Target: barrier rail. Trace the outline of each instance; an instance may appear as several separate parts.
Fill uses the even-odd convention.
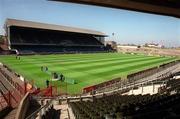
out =
[[[9,80],[3,75],[1,76],[4,76],[5,80],[6,78],[7,80],[6,82],[10,84],[7,84],[12,87],[7,87],[5,83],[5,82],[3,82],[0,80],[1,87],[0,92],[1,96],[1,100],[2,102],[0,102],[1,103],[3,102],[6,101],[7,105],[5,106],[8,107],[8,106],[13,108],[17,106],[21,99],[23,95],[20,94],[18,90],[13,90],[16,89],[18,86],[19,88],[21,87],[10,79]],[[1,106],[1,108],[4,108],[2,105]],[[4,100],[2,100],[3,98]]]
[[[24,119],[35,119],[38,115],[39,112],[40,115],[39,116],[42,116],[41,113],[42,110],[46,110],[52,103],[53,99],[52,98],[49,102],[48,100],[48,104],[47,102],[46,104],[42,106],[30,115]],[[18,118],[17,117],[17,119],[18,119]]]
[[[6,108],[7,106],[8,108],[8,104],[2,95],[0,97],[0,111]]]
[[[26,94],[21,101],[18,107],[17,112],[15,118],[16,119],[24,119],[26,115],[27,110],[30,104],[30,95],[31,94],[27,93]]]
[[[3,93],[0,89],[0,94],[1,92],[2,96],[6,102],[7,104],[7,106],[12,107],[12,108],[17,107],[17,106],[21,99],[21,97],[17,95],[17,93],[13,91],[8,91],[8,93]]]

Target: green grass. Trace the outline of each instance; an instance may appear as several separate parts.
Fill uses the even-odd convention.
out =
[[[84,87],[100,83],[119,77],[125,77],[130,73],[136,72],[144,69],[159,65],[163,63],[172,61],[176,59],[177,58],[167,57],[148,56],[140,55],[135,55],[115,53],[99,53],[95,54],[75,54],[53,55],[43,55],[25,56],[21,56],[21,60],[17,60],[14,56],[0,56],[0,62],[1,62],[7,65],[13,70],[25,77],[26,79],[30,80],[34,80],[34,83],[39,87],[46,87],[46,82],[45,84],[46,79],[50,79],[51,76],[41,71],[40,68],[42,66],[47,66],[51,72],[55,72],[62,73],[66,76],[64,77],[75,80],[78,84],[68,84],[67,89],[70,94],[81,93]],[[64,83],[58,81],[54,81],[53,84],[58,86],[60,92],[64,92],[66,87]]]

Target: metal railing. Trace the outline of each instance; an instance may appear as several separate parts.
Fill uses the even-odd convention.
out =
[[[53,99],[51,99],[51,100],[46,103],[46,104],[42,106],[34,112],[24,119],[34,119],[38,116],[38,113],[42,113],[40,112],[44,109],[45,111],[48,107],[49,109],[49,106],[51,106]],[[39,115],[39,117],[40,116],[42,115]]]

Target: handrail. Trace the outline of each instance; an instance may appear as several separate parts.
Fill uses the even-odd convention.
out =
[[[29,102],[30,93],[29,92],[27,93],[26,94],[21,101],[18,107],[16,114],[15,119],[24,119],[27,109],[29,105],[30,100]]]
[[[30,115],[24,119],[30,119],[35,116],[44,108],[46,108],[51,104],[53,99],[50,100],[50,101],[43,106],[38,109]]]

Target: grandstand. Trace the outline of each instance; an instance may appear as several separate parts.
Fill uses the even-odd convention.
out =
[[[45,53],[78,53],[99,52],[104,52],[108,49],[104,46],[104,39],[106,36],[105,34],[101,32],[84,29],[70,27],[64,26],[47,24],[28,21],[25,21],[13,19],[7,19],[6,23],[5,25],[9,49],[10,51],[10,49],[17,52],[19,54],[24,54]]]

